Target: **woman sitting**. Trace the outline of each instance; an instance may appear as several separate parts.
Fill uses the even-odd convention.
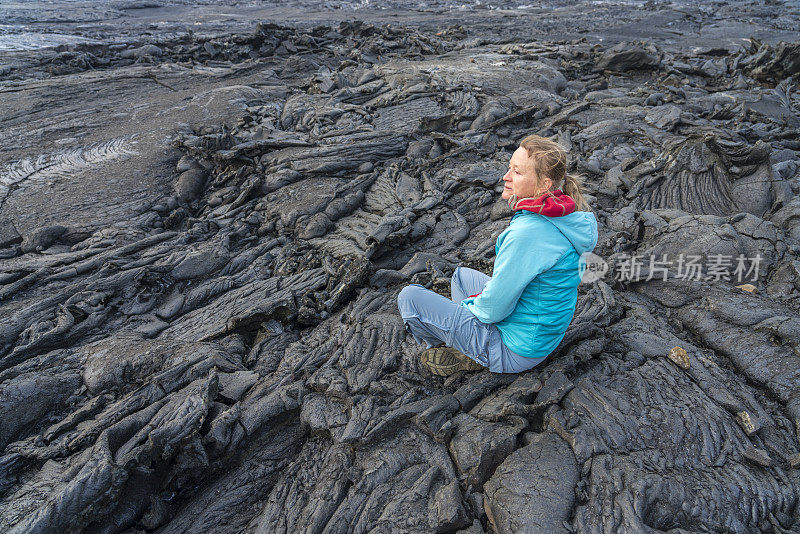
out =
[[[491,372],[515,373],[531,369],[546,359],[563,338],[574,314],[580,280],[579,261],[581,254],[592,251],[598,240],[597,221],[584,199],[578,179],[566,173],[567,155],[561,146],[545,138],[534,135],[524,138],[510,160],[508,172],[503,176],[504,186],[502,198],[507,200],[514,213],[508,227],[498,236],[492,277],[466,267],[456,267],[451,280],[451,300],[416,284],[405,286],[398,296],[398,306],[406,328],[417,342],[426,344],[428,348],[421,355],[422,363],[435,374],[444,376],[460,371],[488,368]]]

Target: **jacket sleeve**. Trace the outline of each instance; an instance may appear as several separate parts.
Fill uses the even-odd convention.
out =
[[[494,264],[493,276],[486,284],[478,296],[465,298],[461,303],[483,323],[497,323],[506,318],[515,308],[520,297],[527,286],[538,275],[554,266],[567,250],[561,240],[557,239],[557,232],[543,230],[534,234],[510,231],[501,242]]]

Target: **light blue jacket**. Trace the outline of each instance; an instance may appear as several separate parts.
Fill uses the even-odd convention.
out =
[[[465,298],[461,303],[483,323],[495,323],[506,346],[521,356],[536,358],[547,356],[557,347],[572,319],[577,301],[577,287],[580,281],[579,260],[581,253],[593,251],[598,239],[597,220],[592,212],[576,211],[561,217],[549,217],[529,211],[522,210],[515,212],[507,229],[501,233],[496,242],[496,255],[492,277],[478,296]]]

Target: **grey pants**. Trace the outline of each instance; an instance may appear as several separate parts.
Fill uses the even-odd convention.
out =
[[[500,332],[495,325],[481,322],[469,310],[459,305],[462,299],[481,292],[490,277],[478,271],[464,267],[456,267],[451,280],[452,301],[418,284],[412,284],[403,288],[398,295],[398,307],[406,328],[417,342],[426,344],[428,348],[443,343],[458,350],[495,373],[516,373],[530,369],[545,360],[547,356],[540,358],[530,358],[521,356],[512,351],[503,343]]]

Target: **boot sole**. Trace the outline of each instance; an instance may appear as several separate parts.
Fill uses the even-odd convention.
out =
[[[434,374],[440,376],[448,376],[461,371],[478,371],[486,368],[467,356],[452,348],[448,347],[436,347],[425,350],[421,355],[421,363]]]

